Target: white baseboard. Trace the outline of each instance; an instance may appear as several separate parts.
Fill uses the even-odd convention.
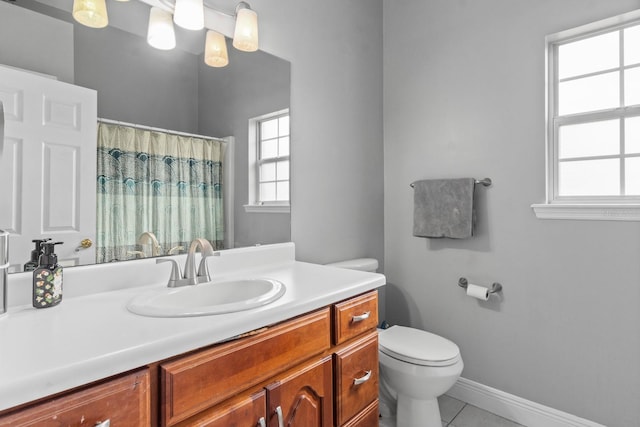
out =
[[[461,377],[456,383],[446,394],[457,399],[528,427],[607,427],[603,425],[521,398]]]

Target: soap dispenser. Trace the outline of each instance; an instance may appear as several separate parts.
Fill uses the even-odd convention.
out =
[[[33,243],[35,243],[35,249],[31,251],[31,256],[30,261],[24,264],[24,271],[33,271],[38,267],[39,263],[39,259],[43,252],[42,245],[44,243],[51,240],[49,237],[45,239],[40,239],[32,240]]]
[[[39,265],[33,272],[33,307],[38,308],[47,308],[57,305],[62,301],[63,268],[58,263],[57,256],[54,252],[55,246],[64,242],[42,242],[43,253],[39,256]]]

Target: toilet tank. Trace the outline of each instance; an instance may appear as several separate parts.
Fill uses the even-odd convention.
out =
[[[378,268],[378,260],[371,258],[357,258],[359,259],[354,259],[346,260],[327,264],[325,265],[331,266],[348,269],[364,271],[369,272],[376,272]]]

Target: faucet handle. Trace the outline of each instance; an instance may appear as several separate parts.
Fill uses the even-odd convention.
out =
[[[198,283],[203,283],[211,281],[211,279],[209,270],[207,260],[211,255],[203,252],[201,260],[199,265],[198,272]]]
[[[182,272],[180,266],[176,260],[165,258],[156,259],[156,264],[165,263],[172,263],[172,269],[168,283],[168,287],[172,287],[181,286],[183,281]]]

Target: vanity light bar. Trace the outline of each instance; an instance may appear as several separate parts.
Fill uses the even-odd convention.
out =
[[[204,29],[214,30],[230,38],[233,38],[236,19],[234,15],[229,14],[215,10],[205,5],[204,8]],[[166,0],[138,0],[152,7],[157,7],[173,14],[173,2]]]

